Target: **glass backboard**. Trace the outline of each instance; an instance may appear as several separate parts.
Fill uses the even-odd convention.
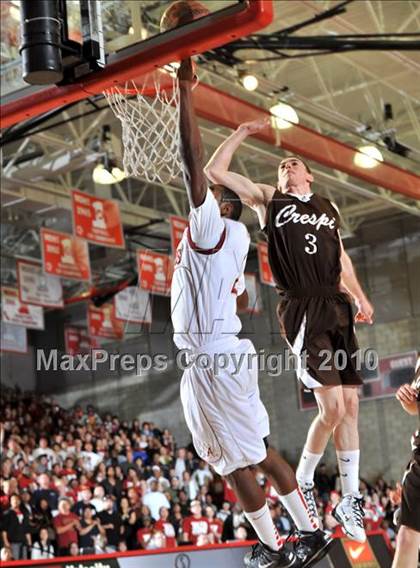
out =
[[[95,0],[67,0],[65,4],[67,13],[65,25],[70,39],[76,42],[82,42],[81,2],[85,6],[92,2],[99,6],[106,59],[105,68],[80,77],[71,85],[56,87],[32,87],[23,82],[19,51],[20,37],[20,0],[1,0],[2,25],[1,33],[2,126],[6,126],[64,104],[85,98],[90,93],[100,93],[108,87],[119,83],[118,74],[123,82],[130,78],[131,61],[135,62],[137,77],[144,71],[227,43],[233,39],[258,31],[271,23],[273,15],[272,0],[207,0],[201,1],[209,11],[209,15],[164,33],[160,32],[160,21],[164,12],[173,2],[169,0]]]

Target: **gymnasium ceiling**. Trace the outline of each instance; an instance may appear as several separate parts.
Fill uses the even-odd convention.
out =
[[[217,61],[203,61],[199,67],[200,80],[265,108],[280,99],[291,105],[299,112],[300,123],[356,147],[370,140],[380,144],[384,136],[391,135],[408,150],[408,158],[383,149],[384,159],[420,175],[420,53],[413,51],[361,51],[288,59],[229,67]],[[168,247],[169,226],[164,221],[170,214],[187,215],[188,206],[181,177],[166,185],[151,184],[142,179],[132,178],[111,186],[94,186],[91,173],[102,151],[98,142],[103,125],[111,125],[112,147],[118,159],[121,155],[120,126],[102,98],[79,103],[42,125],[38,132],[6,144],[3,148],[2,219],[2,244],[6,267],[5,279],[9,282],[14,277],[12,257],[40,258],[38,231],[41,225],[71,232],[69,189],[76,188],[119,200],[123,219],[127,226],[142,225],[155,218],[163,221],[139,231],[139,244]],[[414,221],[420,214],[420,202],[374,187],[339,172],[328,170],[319,164],[312,163],[316,180],[314,189],[334,200],[340,208],[345,224],[345,233],[356,238],[359,227],[370,220],[406,217]],[[380,1],[356,0],[347,5],[345,13],[303,29],[296,35],[418,33],[420,26],[420,2],[412,0],[392,0]],[[276,168],[281,152],[250,138],[234,161],[234,168],[255,180],[274,183]],[[275,0],[275,21],[264,33],[280,30],[303,21],[339,3],[331,0]],[[105,253],[95,246],[93,265],[96,278],[107,281],[123,276],[128,260],[122,252],[107,249]],[[208,157],[230,131],[201,120],[202,133]],[[252,72],[259,78],[259,89],[252,93],[245,91],[237,77],[240,70]],[[11,57],[4,44],[5,24],[3,20],[2,39],[2,65],[9,73]],[[257,224],[249,210],[244,217],[255,241],[258,237]],[[252,50],[239,53],[242,58],[251,60],[264,56],[262,51]],[[393,120],[385,121],[383,109],[386,103],[392,104]],[[147,238],[147,234],[164,237],[161,242]],[[298,55],[293,50],[288,55]]]

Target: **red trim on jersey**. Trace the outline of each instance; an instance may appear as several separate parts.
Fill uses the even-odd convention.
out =
[[[236,287],[236,283],[237,284],[239,280],[239,276],[235,281],[232,288],[231,293],[238,295],[238,291]]]
[[[197,246],[192,239],[189,226],[188,224],[187,232],[187,236],[190,247],[197,253],[207,255],[214,254],[219,251],[222,247],[224,243],[226,236],[226,227],[225,227],[217,244],[214,248],[208,249],[203,249]]]

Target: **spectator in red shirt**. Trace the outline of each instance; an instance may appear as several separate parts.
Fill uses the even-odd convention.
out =
[[[175,529],[173,524],[169,520],[169,509],[165,507],[161,507],[159,510],[159,520],[155,524],[155,529],[162,532],[166,538],[166,547],[177,547],[176,534]]]
[[[184,519],[182,527],[183,533],[183,541],[197,545],[198,538],[202,535],[209,535],[210,529],[208,519],[202,516],[202,509],[199,501],[195,500],[191,502],[190,510],[192,515]]]
[[[58,556],[64,556],[68,555],[70,546],[73,542],[78,543],[78,532],[81,528],[79,517],[70,511],[70,501],[65,498],[61,498],[58,506],[59,514],[54,518],[53,522],[57,537],[58,552]]]
[[[74,468],[74,460],[70,457],[65,460],[63,469],[61,470],[60,475],[65,476],[70,480],[75,479],[77,479],[77,474],[75,469]]]
[[[219,519],[215,517],[215,509],[208,505],[205,509],[205,514],[209,524],[211,537],[211,543],[218,543],[222,542],[223,522]]]
[[[237,503],[237,498],[233,490],[228,483],[225,478],[223,478],[224,490],[224,495],[223,500],[233,504]]]
[[[137,531],[137,541],[139,546],[144,549],[147,549],[150,540],[154,532],[153,519],[150,517],[143,517],[143,527]]]
[[[20,489],[24,489],[29,488],[34,482],[32,478],[30,473],[30,469],[29,465],[25,464],[23,460],[19,460],[18,464],[19,468],[17,472],[16,471],[16,476],[18,483]]]
[[[383,510],[379,502],[378,496],[377,494],[372,497],[370,496],[366,496],[364,505],[365,513],[365,519],[364,519],[366,530],[371,531],[375,531],[379,529],[381,525],[385,515]]]

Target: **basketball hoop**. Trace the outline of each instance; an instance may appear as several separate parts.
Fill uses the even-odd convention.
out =
[[[167,183],[179,175],[181,170],[179,122],[179,90],[175,66],[171,64],[150,74],[141,81],[141,87],[135,80],[126,83],[124,87],[118,86],[105,90],[104,94],[114,113],[121,122],[122,128],[123,156],[123,163],[126,176],[140,176],[151,182]]]

